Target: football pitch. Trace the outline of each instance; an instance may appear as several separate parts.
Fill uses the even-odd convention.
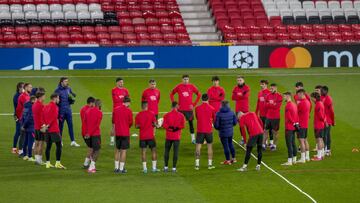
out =
[[[352,152],[352,148],[360,148],[360,126],[359,122],[360,108],[360,68],[315,69],[295,69],[223,70],[219,69],[197,70],[180,70],[101,71],[31,71],[27,72],[13,71],[0,71],[1,96],[0,108],[0,202],[287,202],[360,202],[360,153]],[[221,80],[220,84],[226,89],[226,99],[231,100],[231,91],[235,84],[237,75],[244,75],[246,82],[251,88],[251,111],[255,111],[259,80],[266,79],[271,83],[276,83],[280,92],[289,91],[294,92],[294,82],[303,81],[306,91],[311,92],[317,84],[328,85],[334,103],[336,126],[332,128],[332,156],[320,162],[313,162],[286,167],[280,165],[288,159],[284,136],[283,104],[278,150],[274,152],[266,151],[263,155],[263,160],[271,170],[263,166],[261,171],[255,171],[256,160],[251,158],[248,172],[242,173],[236,171],[242,164],[244,157],[244,150],[235,144],[238,163],[230,166],[219,165],[225,159],[217,132],[214,133],[214,164],[216,168],[212,170],[207,170],[207,161],[206,146],[203,145],[199,171],[194,171],[194,158],[195,146],[191,144],[187,125],[182,134],[177,173],[154,173],[143,174],[137,137],[132,137],[126,165],[128,174],[113,174],[114,147],[109,146],[109,137],[111,125],[111,117],[109,113],[112,109],[111,90],[115,85],[115,78],[119,76],[123,77],[132,99],[131,109],[135,112],[140,111],[140,100],[142,91],[148,86],[148,80],[154,77],[161,92],[160,111],[167,112],[170,108],[169,94],[172,88],[181,81],[182,74],[189,74],[191,83],[195,84],[204,93],[211,84],[211,76],[218,75]],[[43,166],[35,166],[33,162],[27,162],[10,153],[15,125],[12,115],[13,111],[12,100],[17,81],[31,82],[34,87],[43,86],[47,92],[47,102],[50,93],[54,91],[61,76],[68,76],[73,90],[77,95],[75,104],[71,107],[76,114],[85,103],[88,96],[93,96],[102,100],[104,116],[101,127],[102,133],[102,147],[97,165],[98,173],[90,174],[81,168],[87,150],[80,134],[80,118],[78,114],[73,115],[76,140],[82,146],[78,148],[71,148],[66,124],[63,137],[64,143],[62,161],[68,170],[47,169]],[[164,138],[164,129],[157,129],[156,135],[158,154],[158,167],[163,168]],[[315,147],[311,117],[308,136],[311,150]],[[239,129],[236,125],[234,139],[240,140]],[[55,146],[51,156],[54,164],[55,154]],[[152,163],[148,152],[148,167]],[[131,129],[131,133],[138,133],[137,129]]]

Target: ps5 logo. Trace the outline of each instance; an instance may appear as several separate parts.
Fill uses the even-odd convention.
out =
[[[86,69],[86,65],[94,64],[98,61],[105,61],[106,63],[104,68],[97,67],[97,68],[109,70],[114,69],[126,68],[126,64],[132,67],[136,65],[143,68],[135,68],[138,69],[155,69],[155,62],[150,59],[145,59],[141,57],[148,56],[153,56],[156,54],[152,51],[146,52],[108,52],[105,58],[96,56],[96,53],[87,51],[88,52],[78,52],[78,48],[76,52],[68,52],[67,57],[69,57],[68,63],[66,65],[68,70],[73,70],[77,68]],[[31,65],[21,68],[21,70],[59,70],[59,67],[50,65],[51,63],[51,57],[50,53],[43,49],[33,48],[33,65]],[[124,62],[124,65],[120,67],[114,67],[113,62]],[[89,67],[89,69],[94,69],[94,65]],[[140,57],[141,59],[137,58]]]

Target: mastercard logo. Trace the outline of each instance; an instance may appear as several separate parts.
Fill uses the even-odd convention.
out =
[[[311,66],[312,62],[312,57],[309,51],[306,49],[302,47],[286,48],[288,47],[279,47],[274,50],[270,55],[269,59],[269,63],[271,68],[308,68]]]

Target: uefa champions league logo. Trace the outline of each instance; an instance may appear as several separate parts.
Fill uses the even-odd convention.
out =
[[[238,68],[251,68],[254,64],[254,57],[252,53],[244,51],[239,51],[233,55],[233,65],[237,67]]]
[[[228,68],[231,69],[255,69],[259,67],[259,57],[258,46],[229,46],[228,49]]]

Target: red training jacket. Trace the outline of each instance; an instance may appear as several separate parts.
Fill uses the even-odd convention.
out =
[[[43,107],[43,111],[42,116],[43,120],[43,124],[48,125],[49,125],[48,132],[49,133],[60,133],[59,125],[58,120],[58,114],[59,110],[57,105],[56,103],[51,101],[51,102]]]
[[[42,122],[43,118],[42,120],[42,113],[44,106],[44,105],[41,101],[37,100],[32,106],[33,117],[34,121],[34,129],[36,130],[40,130],[43,123]]]
[[[320,129],[324,129],[325,127],[326,120],[324,104],[320,101],[316,101],[315,105],[314,118],[314,129],[318,130]]]
[[[271,93],[269,89],[265,89],[260,91],[259,90],[257,104],[255,113],[261,117],[266,117],[267,110],[266,105],[266,101],[265,99],[267,95]]]
[[[294,123],[298,123],[299,122],[298,111],[296,104],[290,101],[286,103],[285,110],[285,129],[288,130],[295,130]]]
[[[335,124],[335,118],[333,104],[332,98],[328,95],[324,96],[322,96],[321,99],[323,103],[325,108],[326,120],[328,124],[334,126]]]
[[[123,101],[124,97],[128,96],[129,98],[129,93],[127,89],[124,87],[120,88],[118,87],[114,87],[112,90],[112,96],[113,106],[113,110],[117,107],[122,105],[123,103]]]
[[[283,99],[281,94],[277,92],[275,93],[271,93],[267,95],[265,101],[266,99],[266,105],[267,111],[266,118],[271,119],[280,119],[280,111]]]
[[[240,111],[245,113],[248,112],[249,112],[249,104],[250,88],[248,85],[244,84],[243,87],[239,87],[238,85],[233,88],[232,95],[232,100],[236,102],[235,107],[235,111],[238,112]]]
[[[100,136],[101,134],[100,127],[103,115],[101,111],[98,107],[94,107],[92,108],[88,108],[88,109],[85,113],[84,121],[85,125],[85,135],[94,136]]]
[[[305,96],[308,101],[309,101],[310,105],[310,112],[312,108],[312,106],[311,99],[309,95],[310,94],[305,93]],[[298,94],[295,94],[294,97],[294,99],[297,105],[299,103],[301,99],[296,95]]]
[[[197,133],[212,133],[212,125],[215,120],[215,110],[210,104],[206,103],[202,103],[202,104],[196,107],[195,109],[195,113],[197,121]]]
[[[86,105],[82,107],[80,111],[80,115],[81,121],[82,126],[81,133],[83,137],[86,135],[86,129],[85,118],[87,110],[91,108],[89,105]]]
[[[135,124],[139,129],[139,139],[142,140],[149,140],[154,139],[154,125],[156,122],[155,114],[151,111],[150,110],[146,110],[138,113],[135,118]]]
[[[308,127],[310,115],[310,102],[306,99],[300,99],[299,101],[298,99],[297,107],[298,111],[299,121],[300,128],[305,128],[307,129]]]
[[[221,102],[225,99],[225,91],[223,87],[217,86],[219,87],[213,86],[207,90],[207,92],[209,99],[209,103],[215,110],[215,112],[218,112],[221,106]]]
[[[200,93],[196,86],[192,84],[186,84],[180,83],[182,84],[179,84],[172,90],[170,94],[170,99],[172,103],[174,100],[174,96],[177,92],[178,96],[179,110],[182,111],[192,111],[195,106],[196,106],[200,99],[201,94]],[[193,94],[195,93],[197,97],[196,98],[195,102],[193,102]]]
[[[148,110],[152,111],[155,115],[158,115],[158,105],[160,101],[160,91],[156,88],[154,89],[148,88],[144,90],[142,94],[142,101],[144,101],[148,102]]]
[[[164,119],[163,124],[163,128],[166,129],[166,140],[180,140],[181,138],[181,134],[182,130],[185,126],[185,118],[183,114],[179,112],[175,109],[173,109],[173,110],[165,114],[163,118]],[[179,128],[179,130],[175,132],[171,131],[169,127],[174,127]]]
[[[18,119],[21,120],[24,108],[24,104],[30,100],[30,96],[27,92],[23,92],[19,97],[18,99],[18,103],[16,108],[16,112],[15,112]]]
[[[113,112],[113,123],[115,126],[115,135],[118,136],[123,136],[127,137],[130,136],[130,129],[133,123],[133,115],[131,109],[125,106],[126,105],[123,105],[116,107]]]
[[[250,137],[257,136],[255,135],[263,134],[264,130],[263,129],[263,124],[260,118],[253,112],[247,112],[249,113],[245,113],[239,120],[239,124],[241,128],[245,128],[245,126]]]

